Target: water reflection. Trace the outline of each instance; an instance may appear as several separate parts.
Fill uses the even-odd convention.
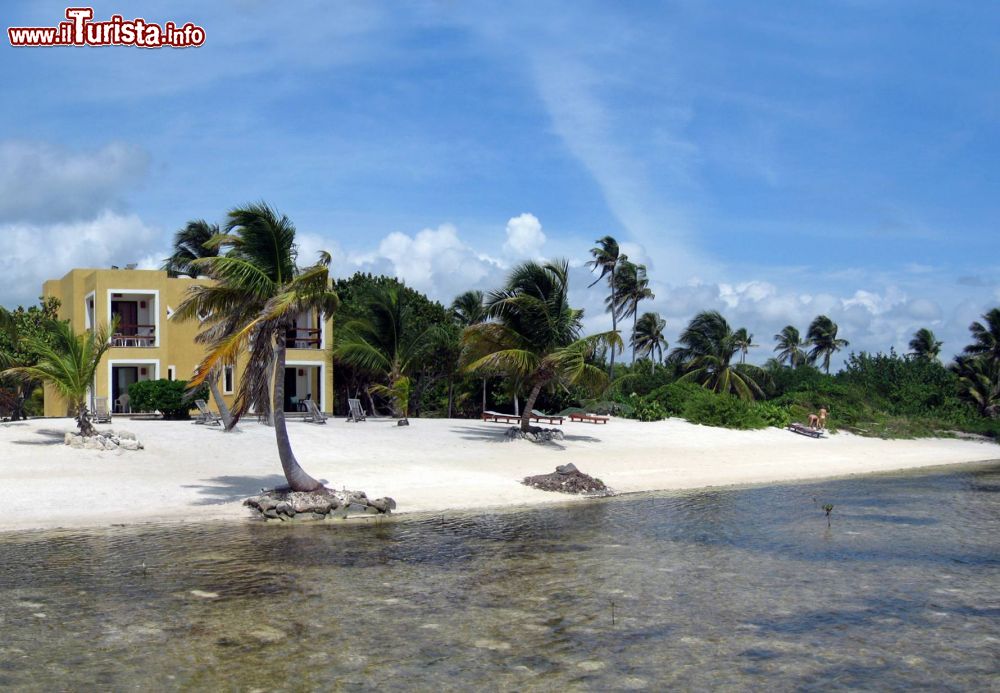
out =
[[[998,548],[1000,464],[932,472],[775,487],[637,496],[522,512],[423,518],[370,525],[279,526],[243,523],[0,536],[0,687],[31,689],[135,686],[159,689],[345,688],[538,689],[788,688],[931,687],[984,689],[995,683],[1000,617]],[[830,528],[821,508],[834,504]]]

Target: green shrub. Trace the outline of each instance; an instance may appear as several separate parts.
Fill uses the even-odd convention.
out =
[[[765,428],[768,424],[758,411],[753,402],[745,401],[731,395],[708,393],[709,397],[700,397],[689,400],[682,415],[690,422],[713,426],[740,429],[754,429]]]
[[[172,420],[186,420],[190,418],[189,412],[194,406],[194,399],[208,399],[208,387],[204,386],[193,393],[188,394],[186,381],[160,379],[156,380],[139,381],[131,385],[128,390],[130,407],[134,411],[147,412],[160,411],[165,419]]]
[[[782,428],[787,427],[792,419],[789,408],[772,402],[759,401],[754,403],[753,407],[767,426]]]
[[[644,398],[637,399],[631,418],[635,418],[641,421],[647,422],[663,420],[668,417],[668,413],[657,401]]]
[[[648,401],[655,402],[661,406],[668,416],[681,416],[690,401],[697,399],[711,398],[715,395],[698,384],[686,382],[676,382],[657,388],[644,398]]]

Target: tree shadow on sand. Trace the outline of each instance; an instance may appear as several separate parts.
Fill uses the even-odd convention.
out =
[[[34,439],[32,440],[17,440],[11,441],[11,444],[37,446],[51,446],[64,444],[65,436],[66,431],[60,431],[52,429],[40,429],[34,432],[36,436],[43,436],[43,440]]]
[[[507,431],[512,426],[498,425],[490,428],[472,425],[452,426],[450,430],[466,440],[483,441],[494,443],[512,443],[513,439],[507,437]],[[564,433],[563,441],[556,440],[544,441],[536,441],[532,444],[563,450],[567,449],[561,443],[565,441],[594,442],[601,442],[601,439],[585,435]]]
[[[208,479],[202,484],[196,484],[184,485],[183,488],[195,489],[205,497],[194,504],[198,505],[218,505],[238,501],[251,496],[260,494],[263,489],[273,489],[287,486],[287,481],[283,475],[274,474],[265,476],[221,476]],[[321,483],[328,484],[326,480],[320,479]]]

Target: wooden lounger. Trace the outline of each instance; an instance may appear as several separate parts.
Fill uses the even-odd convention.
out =
[[[506,423],[519,423],[521,418],[520,415],[506,414],[489,411],[484,411],[482,414],[482,421],[488,421]]]
[[[610,417],[606,416],[583,413],[569,413],[569,420],[574,421],[606,424]]]
[[[563,423],[565,417],[554,415],[549,415],[537,410],[532,410],[531,419],[539,423],[545,423],[559,425]]]
[[[825,437],[822,429],[815,429],[799,423],[793,423],[788,426],[788,430],[799,434],[814,438],[821,438]]]

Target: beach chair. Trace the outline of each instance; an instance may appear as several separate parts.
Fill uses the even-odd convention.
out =
[[[195,424],[216,425],[221,426],[221,417],[210,410],[206,402],[201,399],[196,399],[195,404],[200,412],[195,420]]]
[[[130,413],[130,396],[126,393],[118,397],[115,401],[115,413]]]
[[[99,397],[95,399],[94,408],[94,414],[93,419],[94,423],[110,423],[112,419],[112,414],[108,402],[108,398],[104,397]]]
[[[308,399],[303,401],[307,409],[307,413],[303,420],[310,423],[321,424],[325,424],[327,420],[327,416],[317,408],[315,400]]]
[[[571,421],[606,424],[610,417],[606,416],[579,412],[569,414],[569,418]]]
[[[515,423],[519,422],[521,417],[518,415],[501,413],[490,411],[484,411],[482,414],[482,420],[503,423]]]
[[[533,408],[531,415],[531,419],[539,423],[544,422],[550,424],[560,425],[564,422],[564,417],[555,415],[549,415],[534,409]]]
[[[823,438],[825,437],[822,429],[812,428],[800,423],[793,423],[788,426],[788,430],[802,435],[816,439]]]
[[[359,399],[349,398],[348,401],[350,411],[347,420],[349,422],[360,422],[366,420],[366,415]]]

